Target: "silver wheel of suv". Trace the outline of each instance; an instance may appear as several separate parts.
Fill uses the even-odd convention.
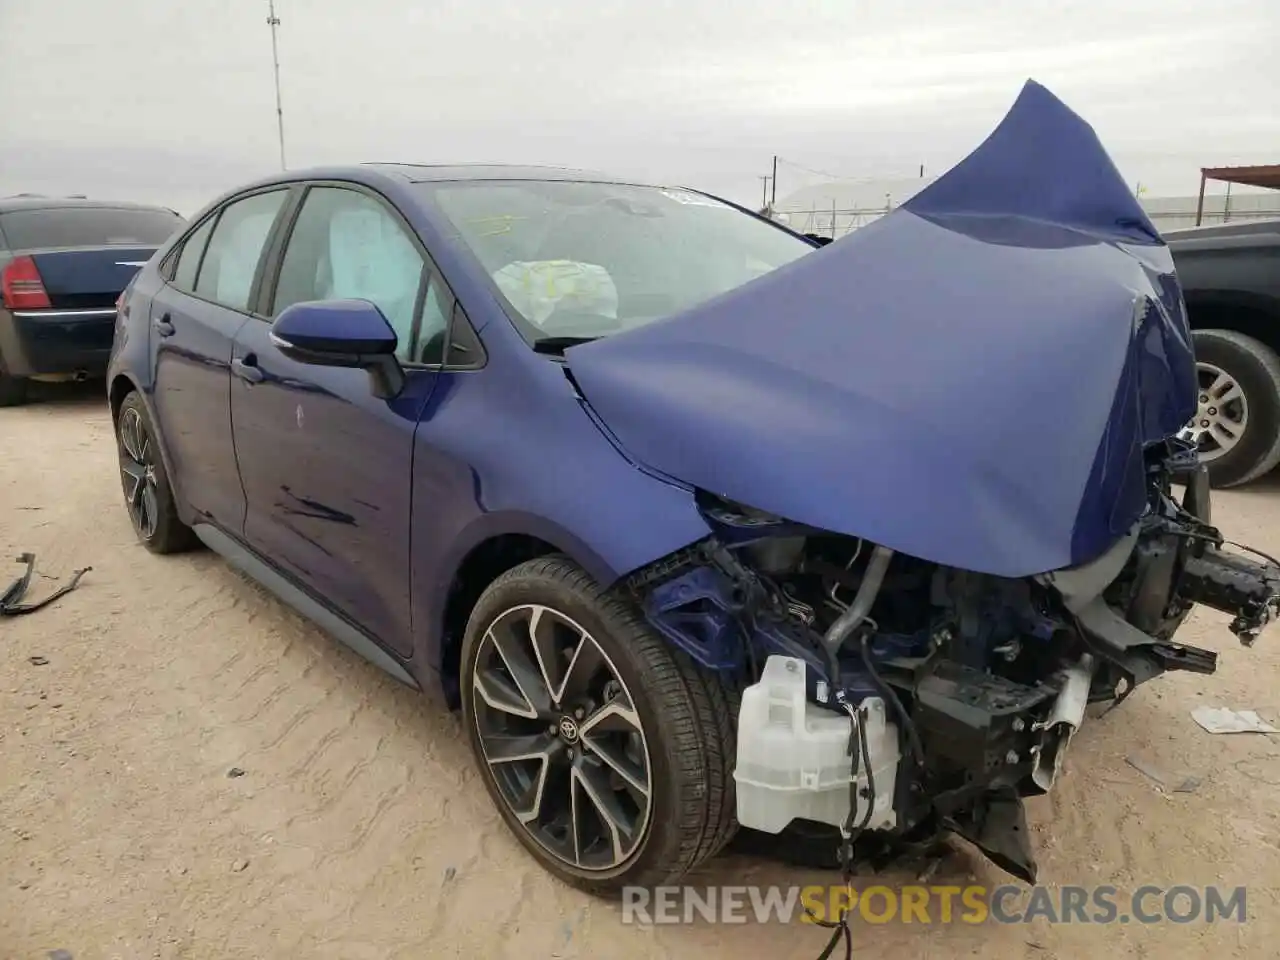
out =
[[[1249,417],[1248,399],[1238,382],[1218,365],[1202,361],[1197,363],[1198,387],[1197,408],[1195,416],[1180,432],[1179,437],[1197,444],[1202,462],[1209,463],[1229,453],[1240,441],[1248,427]]]

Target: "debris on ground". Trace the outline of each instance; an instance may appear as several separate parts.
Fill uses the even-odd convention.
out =
[[[1277,728],[1262,720],[1255,711],[1249,710],[1236,711],[1223,707],[1197,707],[1191,711],[1192,719],[1210,734],[1251,733],[1280,733]]]
[[[1134,756],[1127,756],[1125,762],[1164,789],[1174,793],[1187,793],[1194,792],[1201,785],[1201,779],[1197,777],[1183,774],[1173,775],[1168,774],[1146,761]]]
[[[243,872],[248,866],[250,862],[246,859],[238,859],[232,863],[232,870],[235,872]]]
[[[48,665],[49,661],[46,657],[39,655],[33,655],[28,658],[29,663],[35,666],[41,666]]]
[[[929,858],[924,867],[917,876],[917,883],[926,885],[930,883],[945,860],[945,854],[934,854]]]
[[[74,571],[72,578],[52,593],[40,600],[29,603],[22,603],[34,573],[35,555],[31,553],[22,553],[15,562],[27,565],[24,573],[11,583],[0,596],[0,616],[16,616],[32,613],[47,606],[77,587],[83,575],[93,569],[89,567]]]
[[[226,776],[229,778],[237,778],[245,776],[245,772],[242,768],[236,767],[232,767],[227,772]]]

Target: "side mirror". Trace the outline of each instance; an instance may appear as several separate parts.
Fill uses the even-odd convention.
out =
[[[366,300],[303,301],[288,307],[275,319],[270,332],[270,340],[284,355],[297,362],[313,365],[365,369],[369,375],[373,394],[382,399],[394,399],[404,388],[404,373],[395,354],[398,343],[397,336],[377,306]]]

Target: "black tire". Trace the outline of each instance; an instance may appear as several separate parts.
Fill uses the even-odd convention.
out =
[[[23,378],[12,377],[7,372],[4,366],[3,359],[0,359],[0,407],[9,407],[22,405],[26,402],[28,381]]]
[[[135,533],[146,548],[155,554],[171,554],[191,549],[199,543],[192,530],[179,519],[172,490],[158,446],[157,435],[142,398],[136,391],[128,394],[121,404],[115,421],[118,455],[121,465],[121,480]],[[144,465],[150,468],[146,482],[152,491],[150,510],[154,510],[154,525],[141,521],[133,508],[131,497],[144,495],[133,489],[133,479],[128,469],[131,464],[137,463],[126,442],[125,431],[131,430],[135,422],[142,432]]]
[[[703,671],[654,632],[634,605],[613,591],[605,590],[566,557],[550,556],[528,561],[504,573],[486,589],[470,616],[463,643],[460,678],[464,725],[485,786],[508,826],[529,852],[550,872],[570,885],[596,896],[617,897],[627,885],[649,887],[674,882],[728,844],[736,829],[733,779],[735,718],[730,712],[730,696],[717,679]],[[526,606],[546,607],[571,620],[590,635],[629,696],[641,725],[648,752],[649,808],[646,827],[627,859],[603,869],[585,869],[551,851],[526,828],[499,786],[483,744],[477,708],[489,709],[476,694],[476,673],[486,631],[512,611]]]
[[[1229,330],[1210,329],[1194,331],[1193,338],[1197,362],[1210,364],[1226,373],[1243,391],[1248,412],[1242,434],[1234,446],[1215,458],[1206,460],[1211,485],[1220,488],[1237,486],[1261,477],[1280,464],[1280,356],[1265,344],[1254,338]]]
[[[825,824],[797,819],[776,835],[753,830],[743,830],[735,840],[733,846],[735,852],[760,858],[773,860],[790,866],[813,870],[839,871],[842,867],[840,853],[842,838],[839,828]]]

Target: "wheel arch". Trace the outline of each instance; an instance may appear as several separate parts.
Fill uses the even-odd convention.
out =
[[[118,421],[119,411],[127,395],[140,389],[131,376],[118,372],[110,382],[108,388],[109,406],[113,425]]]
[[[1280,300],[1259,294],[1229,290],[1195,290],[1184,293],[1189,324],[1192,331],[1212,329],[1225,329],[1252,337],[1280,354]]]
[[[484,590],[503,573],[526,561],[547,555],[562,554],[581,567],[601,586],[610,586],[626,571],[616,571],[590,546],[566,530],[541,518],[519,513],[484,514],[457,539],[447,559],[440,568],[445,575],[438,578],[435,595],[425,607],[432,619],[429,641],[426,645],[427,666],[437,670],[448,705],[456,709],[460,703],[458,684],[462,640],[468,619]]]

